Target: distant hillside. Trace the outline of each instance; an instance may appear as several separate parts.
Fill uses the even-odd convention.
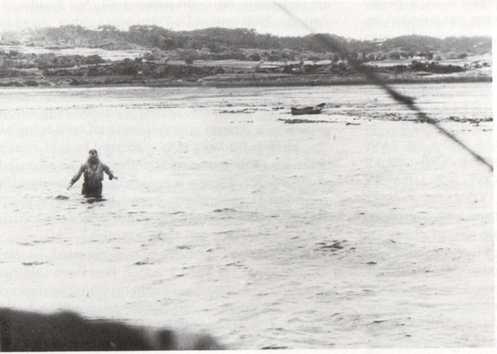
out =
[[[401,36],[386,40],[382,44],[383,49],[391,50],[398,49],[407,52],[424,52],[429,51],[446,53],[451,52],[455,52],[479,55],[489,53],[491,52],[491,38],[482,36],[466,37],[447,37],[443,39],[433,37],[416,35],[410,35],[408,36]]]
[[[384,40],[360,41],[328,34],[299,37],[282,37],[260,34],[248,29],[209,28],[201,30],[175,32],[156,26],[131,26],[128,31],[121,31],[112,26],[101,26],[96,31],[73,25],[19,33],[3,34],[0,40],[0,87],[21,87],[32,86],[51,87],[129,85],[152,86],[279,86],[364,84],[368,82],[365,76],[355,70],[351,62],[359,62],[389,83],[476,82],[491,82],[491,40],[485,37],[449,38],[444,39],[422,36],[405,36]],[[347,54],[342,54],[329,51],[322,44],[330,39],[341,47],[347,47]]]
[[[300,52],[309,51],[317,53],[325,53],[330,52],[314,39],[314,34],[302,37],[281,37],[268,34],[261,34],[252,29],[238,28],[240,29],[211,28],[189,31],[174,31],[153,25],[133,25],[126,31],[122,31],[111,25],[104,25],[95,30],[88,29],[77,25],[66,25],[66,26],[46,28],[19,33],[3,33],[1,42],[48,47],[84,47],[114,49],[126,49],[139,48],[146,49],[203,51],[213,53],[218,53],[249,49],[271,51],[287,52],[288,59],[294,59]],[[417,55],[429,53],[433,55],[478,55],[491,53],[491,37],[448,37],[443,39],[433,37],[416,35],[402,36],[381,41],[377,40],[368,40],[362,41],[326,34],[341,43],[346,43],[350,51],[365,56],[371,55],[387,57],[393,52],[395,56],[411,57]]]

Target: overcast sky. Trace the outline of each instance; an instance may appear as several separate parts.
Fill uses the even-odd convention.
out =
[[[92,29],[102,24],[111,24],[125,30],[132,24],[153,24],[174,30],[189,30],[216,26],[231,28],[253,28],[262,33],[270,33],[278,35],[308,35],[308,30],[286,14],[271,1],[254,0],[250,1],[234,0],[227,1],[207,0],[201,1],[171,0],[0,0],[0,31],[4,31],[69,24],[78,24]],[[409,34],[422,34],[440,37],[470,35],[492,35],[496,22],[497,0],[354,0],[300,1],[279,0],[278,2],[309,24],[317,32],[326,32],[359,39],[381,38]]]

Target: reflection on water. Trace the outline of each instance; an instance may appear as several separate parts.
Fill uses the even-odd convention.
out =
[[[185,326],[191,329],[206,329],[234,348],[288,347],[295,348],[406,346],[475,346],[492,344],[493,283],[492,182],[488,172],[425,124],[374,120],[377,116],[401,109],[373,86],[281,89],[134,88],[27,90],[4,89],[0,95],[2,172],[0,216],[2,226],[0,271],[2,305],[45,310],[69,308],[94,316],[124,318],[145,324]],[[490,84],[402,85],[402,92],[418,98],[418,103],[436,117],[454,116],[480,118],[491,117]],[[104,180],[105,202],[85,203],[78,186],[66,193],[65,186],[83,162],[89,147],[96,147],[103,162],[121,177],[118,181]],[[447,128],[488,158],[491,154],[492,124],[444,123]],[[328,102],[327,115],[338,123],[286,125],[277,119],[288,116],[289,105]],[[219,113],[251,106],[251,113]]]

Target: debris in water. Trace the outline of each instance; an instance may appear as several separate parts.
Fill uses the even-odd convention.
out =
[[[225,212],[236,212],[236,209],[230,208],[221,208],[217,209],[215,209],[212,211],[216,213]]]
[[[172,215],[176,215],[185,214],[185,212],[183,211],[177,211],[169,213]]]
[[[68,196],[62,195],[58,195],[54,198],[57,200],[68,200],[69,198]]]
[[[22,264],[26,266],[35,266],[40,265],[47,264],[47,262],[35,261],[31,262],[23,262]]]
[[[146,261],[138,261],[133,264],[136,265],[140,265],[138,266],[144,265],[148,265],[153,263],[148,260],[144,260]]]
[[[254,113],[256,110],[252,108],[244,108],[242,109],[235,109],[227,110],[229,109],[219,111],[219,113],[223,114],[228,113]]]
[[[337,123],[336,121],[324,120],[304,119],[281,119],[280,117],[279,121],[283,121],[286,124],[297,124],[316,123]]]
[[[335,252],[344,248],[345,247],[344,244],[345,242],[346,244],[347,240],[343,240],[341,241],[337,240],[333,240],[331,243],[321,242],[316,243],[317,246],[318,244],[318,250],[328,251]]]

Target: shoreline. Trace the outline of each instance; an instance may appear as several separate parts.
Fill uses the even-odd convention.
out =
[[[136,78],[118,78],[101,80],[83,81],[70,81],[74,78],[63,78],[56,81],[44,80],[27,80],[5,79],[0,82],[0,89],[11,88],[37,88],[42,89],[49,88],[92,88],[115,87],[202,87],[227,88],[260,87],[298,87],[321,86],[349,86],[374,84],[365,79],[356,77],[350,78],[282,78],[244,79],[240,80],[234,79],[223,80],[214,78],[207,80],[202,79],[194,81],[190,80],[152,79],[137,79]],[[435,77],[419,77],[389,78],[382,81],[388,84],[421,84],[466,83],[489,83],[493,82],[492,77],[486,76],[471,76],[463,77],[459,76],[443,77],[437,76]]]

